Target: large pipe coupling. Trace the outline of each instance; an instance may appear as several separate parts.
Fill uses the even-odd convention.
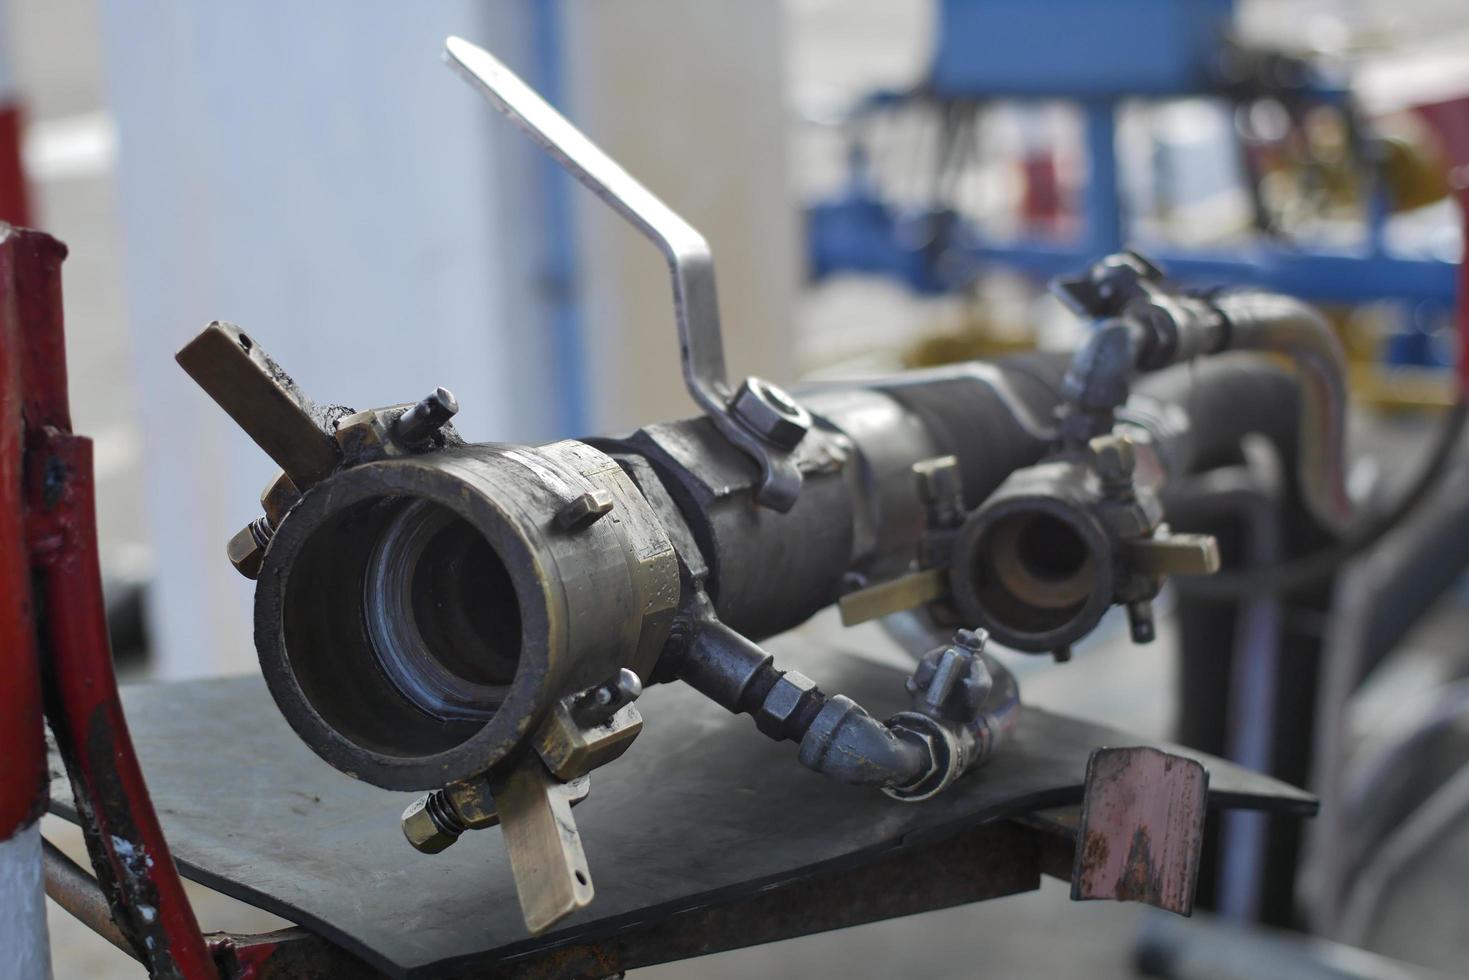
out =
[[[645,498],[613,459],[582,442],[566,441],[540,447],[480,445],[383,460],[343,470],[309,490],[283,521],[266,551],[256,591],[256,642],[268,687],[291,725],[318,754],[341,770],[390,789],[423,789],[478,775],[502,760],[531,735],[556,700],[607,679],[624,666],[647,678],[666,639],[680,596],[677,562],[670,542]]]
[[[1037,652],[1060,650],[1089,633],[1113,601],[1115,574],[1114,548],[1094,508],[1100,494],[1096,476],[1083,464],[1060,460],[1016,471],[966,520],[955,541],[950,578],[952,596],[963,622],[987,629],[996,641],[1014,649]]]

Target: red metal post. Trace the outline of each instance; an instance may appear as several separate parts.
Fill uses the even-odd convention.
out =
[[[29,223],[31,211],[30,196],[22,161],[23,114],[19,105],[10,101],[0,92],[0,220],[11,221],[20,224]]]
[[[47,781],[39,669],[31,613],[32,601],[25,541],[22,487],[25,440],[21,391],[22,343],[15,291],[4,286],[14,282],[15,253],[19,244],[16,234],[6,231],[0,234],[0,679],[0,824],[0,840],[6,840],[39,817],[45,806]]]
[[[0,576],[16,576],[33,588],[32,614],[20,619],[6,605],[0,624],[5,640],[3,658],[5,698],[18,701],[18,713],[5,712],[1,723],[20,740],[5,743],[5,764],[27,767],[14,778],[31,780],[33,806],[37,776],[29,768],[40,753],[39,703],[43,704],[70,777],[91,858],[116,922],[154,977],[213,978],[218,975],[161,831],[130,740],[117,691],[102,596],[96,537],[91,441],[70,432],[60,282],[65,247],[47,235],[0,226],[0,289],[14,325],[4,339],[1,403],[10,419],[17,407],[23,419],[21,469],[2,491],[0,534],[13,533],[5,523],[19,498],[23,503],[24,543],[0,537]],[[3,443],[7,468],[15,458],[11,441]],[[36,683],[37,663],[44,665],[39,688]],[[14,438],[7,423],[0,436]]]
[[[25,117],[22,100],[13,81],[12,56],[6,37],[0,35],[0,221],[22,226],[31,224],[31,201],[23,165],[22,143]],[[4,0],[0,0],[0,23],[5,22],[8,5]]]
[[[17,238],[0,224],[0,907],[0,944],[8,969],[19,975],[44,975],[48,962],[41,880],[39,833],[35,826],[48,800],[40,676],[32,613],[32,599],[26,550],[23,487],[25,440],[21,393],[21,331],[13,283]]]

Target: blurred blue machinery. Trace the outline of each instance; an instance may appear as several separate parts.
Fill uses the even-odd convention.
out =
[[[883,199],[860,151],[850,156],[847,183],[837,197],[806,209],[809,269],[814,280],[844,271],[891,276],[921,295],[961,292],[985,268],[1006,268],[1041,279],[1085,267],[1096,258],[1131,246],[1154,258],[1179,282],[1204,284],[1247,283],[1330,304],[1391,300],[1408,303],[1414,326],[1391,341],[1385,354],[1390,363],[1439,366],[1448,362],[1429,336],[1429,324],[1454,308],[1457,266],[1441,259],[1394,254],[1385,238],[1390,193],[1375,166],[1362,168],[1369,198],[1363,236],[1351,247],[1298,242],[1266,234],[1236,246],[1196,248],[1143,239],[1129,232],[1116,149],[1118,107],[1125,101],[1208,95],[1238,101],[1277,93],[1300,104],[1330,104],[1351,112],[1350,94],[1295,58],[1237,48],[1229,42],[1234,0],[940,0],[938,42],[926,82],[913,92],[874,92],[856,110],[855,119],[916,102],[972,104],[990,100],[1066,100],[1080,107],[1090,176],[1079,204],[1080,231],[1069,240],[1034,237],[996,240],[941,203],[914,211]],[[1360,129],[1352,137],[1365,160],[1372,155]]]

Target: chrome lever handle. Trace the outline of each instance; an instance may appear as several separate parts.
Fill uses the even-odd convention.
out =
[[[684,381],[692,397],[730,441],[752,457],[762,468],[762,484],[756,498],[764,505],[783,512],[793,506],[802,481],[791,454],[810,426],[810,415],[779,388],[752,377],[733,392],[727,380],[712,255],[707,239],[620,166],[489,52],[458,37],[449,37],[445,45],[445,61],[564,168],[654,243],[667,259],[670,269]]]

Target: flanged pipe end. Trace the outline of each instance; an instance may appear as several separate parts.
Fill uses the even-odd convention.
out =
[[[982,624],[996,641],[1012,649],[1034,652],[1054,650],[1088,635],[1113,602],[1115,576],[1114,545],[1095,512],[1089,471],[1063,464],[1045,464],[1014,473],[986,504],[967,518],[954,541],[949,581],[954,603],[963,622]]]

